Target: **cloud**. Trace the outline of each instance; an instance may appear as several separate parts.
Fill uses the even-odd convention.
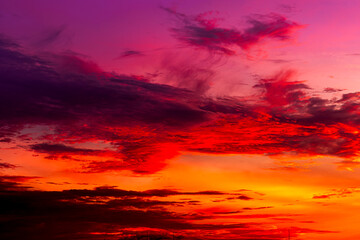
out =
[[[56,67],[58,71],[62,72],[64,74],[77,74],[90,75],[94,76],[101,77],[111,76],[112,75],[105,72],[94,62],[90,60],[82,58],[79,56],[75,54],[70,52],[71,53],[66,53],[62,55],[53,56],[54,58],[54,62],[58,65],[54,66]]]
[[[305,171],[306,169],[306,168],[299,166],[283,166],[281,167],[269,168],[269,170],[280,171],[287,171],[292,172]]]
[[[243,50],[247,50],[263,41],[263,39],[273,39],[282,41],[286,41],[290,39],[293,32],[303,26],[287,19],[283,16],[277,14],[261,15],[254,15],[248,18],[247,23],[249,26],[243,30],[218,27],[218,19],[206,19],[204,14],[193,17],[180,13],[168,8],[162,8],[167,12],[174,16],[177,21],[179,26],[171,29],[177,39],[185,44],[189,46],[206,49],[211,52],[230,56],[236,54],[234,47],[238,47]]]
[[[111,76],[105,73],[94,63],[82,60],[77,56],[55,56],[55,61],[42,60],[36,57],[24,55],[20,51],[7,47],[11,45],[4,43],[1,49],[2,53],[0,59],[2,78],[0,82],[1,88],[1,100],[9,103],[0,108],[0,121],[4,123],[2,130],[4,136],[20,130],[25,124],[42,125],[55,125],[57,131],[62,131],[64,135],[75,134],[78,139],[81,135],[85,138],[101,138],[114,141],[114,144],[121,145],[121,151],[133,161],[142,161],[141,157],[149,155],[140,150],[158,148],[162,157],[169,153],[162,154],[160,147],[154,146],[158,141],[146,140],[128,132],[123,132],[119,135],[113,133],[120,127],[127,128],[139,125],[143,128],[152,128],[157,124],[160,128],[180,128],[200,123],[208,118],[208,113],[190,104],[200,98],[192,92],[164,85],[147,83],[128,76]],[[99,80],[98,76],[107,77],[106,81]],[[175,153],[170,153],[169,157],[173,157]]]
[[[252,200],[253,198],[246,195],[241,194],[237,194],[239,195],[235,197],[230,197],[226,199],[229,200],[237,200],[235,199],[244,200]]]
[[[289,81],[294,75],[294,71],[283,71],[274,76],[273,78],[260,80],[260,82],[253,87],[261,89],[264,91],[262,94],[264,96],[264,100],[268,103],[273,107],[282,106],[292,104],[290,105],[295,105],[295,103],[301,103],[304,98],[307,97],[305,91],[311,88],[302,82],[294,81]]]
[[[107,196],[122,197],[126,196],[137,197],[163,197],[183,195],[215,195],[213,196],[222,195],[227,195],[228,193],[216,191],[209,191],[187,192],[183,192],[175,190],[167,189],[152,189],[144,191],[128,191],[119,189],[112,187],[98,187],[93,190],[75,190],[77,189],[69,190],[64,190],[63,193],[69,193],[69,195],[73,197],[90,196],[94,197],[97,196]]]
[[[360,189],[353,187],[353,188],[335,189],[331,190],[329,193],[323,194],[314,195],[313,198],[314,199],[328,199],[336,197],[338,198],[343,197],[347,197],[351,196],[355,193],[356,193],[360,192]]]
[[[243,210],[259,210],[273,208],[273,206],[266,206],[264,207],[245,207],[241,209]]]
[[[35,144],[31,146],[31,149],[35,151],[40,153],[59,154],[59,153],[64,154],[86,155],[94,155],[98,153],[102,153],[104,151],[89,149],[72,147],[61,144],[56,144],[43,143],[39,144]]]
[[[11,142],[11,138],[2,138],[1,140],[0,138],[0,142],[4,143],[8,143]]]
[[[72,170],[84,172],[96,172],[130,170],[138,174],[151,174],[163,169],[169,160],[179,155],[181,151],[210,153],[211,154],[263,154],[274,157],[284,154],[339,156],[347,161],[352,160],[358,155],[360,143],[357,137],[359,131],[357,127],[360,122],[359,93],[343,93],[337,100],[323,98],[312,93],[310,87],[304,82],[294,80],[296,74],[292,71],[283,71],[273,76],[259,81],[253,88],[255,92],[252,96],[240,98],[232,97],[212,98],[204,96],[201,90],[188,90],[163,84],[157,84],[130,76],[109,74],[100,69],[95,63],[84,60],[78,56],[56,56],[46,59],[24,54],[18,46],[3,39],[0,48],[0,101],[8,103],[0,106],[0,134],[2,138],[13,138],[21,141],[21,131],[26,127],[47,126],[50,131],[39,131],[37,136],[28,139],[30,144],[27,149],[46,155],[51,159],[66,160],[79,158],[85,160],[81,169]],[[86,144],[90,142],[106,142],[109,147],[100,149],[78,147],[78,143]],[[62,62],[64,58],[72,62],[67,65]]]
[[[30,187],[23,184],[27,182],[27,181],[38,178],[39,177],[29,176],[21,176],[11,175],[13,176],[7,175],[0,175],[0,192],[3,191],[10,191],[25,190],[32,187]]]
[[[327,88],[324,89],[324,92],[331,93],[343,91],[345,89],[339,89],[327,87]]]
[[[181,192],[173,190],[161,189],[142,191],[130,191],[117,189],[109,187],[99,187],[92,190],[82,190],[44,191],[36,190],[28,191],[23,188],[11,188],[1,189],[0,210],[1,214],[6,217],[1,220],[1,239],[16,239],[20,238],[33,239],[75,239],[85,237],[92,239],[102,239],[101,236],[93,235],[93,232],[100,232],[115,233],[122,229],[129,228],[148,228],[156,230],[160,229],[178,231],[183,231],[195,229],[213,229],[245,227],[245,224],[216,225],[191,223],[191,219],[203,218],[200,216],[170,212],[162,207],[169,205],[173,206],[186,204],[186,201],[167,201],[152,199],[154,197],[164,197],[174,195],[211,195],[226,194],[214,191],[194,192]],[[28,180],[30,177],[14,176],[1,176],[0,181],[3,185],[7,183],[18,183]],[[122,233],[117,233],[120,237]]]
[[[266,59],[266,61],[276,64],[284,64],[293,62],[295,60],[280,59]]]
[[[193,63],[189,63],[188,61],[179,62],[175,63],[173,59],[166,58],[163,62],[163,67],[165,71],[163,78],[165,83],[179,88],[183,88],[188,89],[192,91],[197,94],[201,95],[205,93],[210,89],[216,74],[212,69],[211,71],[211,66],[202,67],[197,65]]]
[[[16,168],[16,165],[11,164],[6,162],[0,162],[0,169],[11,169]]]
[[[43,48],[56,43],[63,42],[65,39],[65,35],[66,25],[62,25],[62,26],[50,28],[45,31],[44,30],[39,38],[34,42],[34,46],[38,48]]]
[[[119,58],[123,58],[136,56],[140,56],[145,55],[142,52],[134,50],[127,50],[123,52],[122,52]]]

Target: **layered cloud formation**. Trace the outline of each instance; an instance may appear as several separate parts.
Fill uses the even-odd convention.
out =
[[[271,79],[263,79],[253,87],[256,95],[240,98],[232,97],[210,98],[189,90],[153,83],[144,78],[116,75],[102,71],[95,63],[84,60],[77,56],[59,55],[43,58],[26,54],[16,44],[3,38],[1,42],[1,101],[4,103],[1,108],[1,131],[2,139],[7,141],[20,135],[25,126],[49,126],[53,131],[44,133],[35,139],[28,149],[54,158],[100,156],[102,160],[88,162],[84,166],[84,171],[99,171],[127,169],[140,173],[151,173],[160,170],[168,159],[175,157],[181,151],[199,152],[215,154],[226,154],[230,153],[279,155],[284,154],[325,155],[342,157],[345,161],[350,162],[358,155],[359,93],[345,93],[337,99],[322,98],[311,93],[311,89],[306,83],[293,80],[291,71],[280,72]],[[102,141],[111,144],[107,149],[94,149],[74,146],[83,142]]]
[[[1,178],[1,205],[0,212],[6,219],[1,220],[1,231],[0,236],[4,239],[17,239],[21,238],[32,239],[105,239],[136,239],[140,238],[157,239],[215,239],[221,239],[225,230],[227,239],[281,239],[288,229],[265,230],[262,223],[256,223],[254,220],[283,218],[296,216],[292,214],[258,214],[249,212],[272,207],[246,208],[236,211],[219,208],[204,208],[195,212],[177,212],[171,209],[202,205],[202,201],[180,199],[168,200],[169,197],[179,196],[188,197],[195,199],[199,196],[206,196],[210,198],[221,197],[225,199],[235,199],[235,201],[251,200],[251,198],[241,193],[229,193],[214,191],[186,192],[164,189],[155,189],[144,191],[130,191],[118,189],[111,187],[99,187],[91,190],[77,189],[58,191],[29,191],[17,183],[23,179],[19,178]],[[200,222],[205,220],[218,219],[235,219],[251,220],[247,223],[227,223],[217,224]],[[303,233],[331,233],[331,231],[324,231],[295,227],[291,229],[293,236]]]

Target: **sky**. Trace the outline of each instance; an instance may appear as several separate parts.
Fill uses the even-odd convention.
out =
[[[237,240],[347,240],[360,238],[358,227],[360,206],[360,128],[360,30],[360,2],[347,0],[296,1],[292,0],[212,0],[152,0],[114,1],[84,0],[44,1],[11,0],[0,3],[0,239],[49,239],[138,240],[142,239]]]

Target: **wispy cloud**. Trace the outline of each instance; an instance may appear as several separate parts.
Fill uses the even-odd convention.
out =
[[[273,39],[283,41],[289,40],[291,37],[293,32],[303,26],[286,18],[286,17],[277,14],[261,15],[254,15],[248,18],[247,22],[249,26],[243,30],[239,30],[234,28],[226,28],[218,26],[218,18],[207,19],[205,15],[189,16],[169,8],[162,8],[174,16],[178,21],[178,26],[171,29],[177,39],[189,46],[206,49],[211,52],[230,56],[237,54],[233,47],[238,47],[245,51],[255,45],[259,44],[264,39]]]

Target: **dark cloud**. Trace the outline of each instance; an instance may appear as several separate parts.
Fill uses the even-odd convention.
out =
[[[242,200],[252,200],[253,198],[246,195],[240,194],[237,195],[239,196],[232,197],[228,197],[227,200],[237,200],[235,199]]]
[[[92,239],[97,240],[104,239],[141,239],[144,235],[151,239],[166,239],[170,236],[176,239],[222,239],[225,235],[226,239],[239,239],[238,236],[243,236],[243,239],[251,239],[255,236],[265,239],[282,239],[284,235],[281,231],[273,232],[265,231],[261,223],[246,222],[247,219],[272,219],[276,217],[295,216],[290,214],[250,214],[244,215],[239,211],[234,210],[230,211],[222,208],[201,209],[194,212],[193,210],[176,212],[174,207],[180,208],[192,204],[199,195],[218,196],[240,195],[236,193],[228,193],[216,191],[207,191],[189,192],[166,189],[153,189],[142,191],[123,190],[108,186],[104,186],[91,189],[70,189],[59,191],[45,191],[27,188],[26,183],[35,177],[21,176],[0,176],[0,213],[2,217],[0,221],[0,239],[32,239],[36,240],[49,239]],[[234,222],[228,223],[202,223],[198,220],[219,219],[242,219],[241,223]],[[293,231],[294,237],[303,232],[324,233],[330,233],[326,231],[297,228]],[[179,196],[184,195],[186,199],[169,200],[168,196]],[[258,210],[270,207],[260,207],[258,208],[244,208],[241,210]]]
[[[0,142],[9,143],[12,141],[11,138],[2,138],[1,140],[0,138]]]
[[[129,50],[122,52],[122,53],[119,58],[123,58],[136,56],[140,56],[145,55],[142,52],[134,50]]]
[[[267,206],[265,207],[245,207],[241,209],[243,210],[259,210],[273,208],[273,206]]]
[[[8,191],[25,190],[32,187],[24,185],[27,181],[38,178],[39,177],[27,176],[17,176],[11,175],[13,176],[4,175],[0,175],[0,192],[3,191]]]
[[[191,17],[168,8],[162,8],[177,18],[179,26],[171,29],[177,39],[182,42],[190,46],[207,49],[211,52],[227,55],[235,55],[235,51],[232,47],[239,47],[244,50],[246,50],[257,44],[265,38],[284,41],[290,39],[293,32],[302,26],[295,22],[291,21],[280,15],[275,14],[263,15],[255,15],[248,18],[247,22],[249,26],[243,30],[232,29],[219,27],[217,23],[217,19],[206,19],[202,14],[195,17]]]
[[[294,60],[279,59],[266,59],[266,61],[271,62],[275,64],[281,64],[290,63],[294,61]]]
[[[48,61],[22,54],[21,52],[9,47],[13,45],[4,41],[0,50],[0,73],[2,77],[0,83],[0,100],[8,104],[0,106],[0,121],[2,126],[1,131],[4,135],[9,135],[21,129],[25,124],[42,125],[53,125],[57,126],[55,130],[60,132],[64,135],[71,135],[100,138],[120,142],[122,153],[134,161],[142,161],[142,157],[148,156],[140,149],[146,149],[147,142],[149,142],[149,152],[156,141],[139,139],[135,136],[129,136],[129,132],[123,132],[122,136],[114,133],[114,128],[134,126],[139,125],[145,128],[157,126],[161,128],[180,128],[200,123],[208,119],[208,114],[191,103],[198,101],[199,97],[190,91],[164,85],[147,83],[128,76],[113,76],[103,72],[95,63],[83,60],[76,56],[55,56],[55,61]],[[175,154],[170,154],[171,158]]]
[[[14,48],[16,49],[20,47],[18,44],[11,39],[7,37],[2,34],[0,34],[0,44],[1,48],[10,48],[10,49]]]
[[[324,89],[324,92],[331,93],[343,91],[345,89],[339,89],[327,87],[327,88]]]
[[[83,148],[79,148],[63,145],[65,144],[58,144],[40,143],[42,144],[37,144],[31,145],[31,149],[37,152],[42,153],[57,154],[59,153],[64,154],[69,154],[92,155],[96,155],[96,153],[102,152],[104,151],[99,150],[87,149]]]
[[[12,164],[5,162],[0,162],[0,169],[7,169],[11,168],[9,169],[16,168],[16,166]]]
[[[209,191],[187,192],[183,192],[175,190],[165,189],[153,189],[140,192],[138,191],[129,191],[118,189],[111,187],[98,187],[93,190],[75,190],[77,189],[69,190],[62,191],[72,197],[89,196],[95,197],[98,196],[107,196],[122,197],[126,196],[137,197],[163,197],[183,195],[216,195],[227,195],[228,193],[221,192],[217,191]]]
[[[152,229],[152,234],[157,234],[161,230],[166,235],[172,232],[179,236],[185,234],[194,237],[198,236],[193,230],[211,231],[215,233],[219,230],[230,229],[255,228],[245,223],[233,224],[216,224],[194,223],[193,220],[202,220],[211,217],[192,213],[178,213],[167,210],[166,206],[181,206],[192,203],[185,201],[165,201],[152,198],[157,197],[164,197],[174,195],[221,195],[226,193],[214,191],[192,192],[182,192],[164,189],[141,191],[131,191],[118,189],[110,187],[100,187],[90,190],[78,189],[55,191],[26,190],[26,188],[18,188],[11,186],[13,188],[1,189],[0,194],[0,212],[3,217],[0,221],[0,239],[103,239],[104,236],[109,235],[121,237],[126,230],[139,228],[138,232],[128,232],[130,236],[139,235],[144,228]],[[10,182],[18,184],[29,179],[28,177],[16,176],[2,176],[0,180],[3,185]]]

